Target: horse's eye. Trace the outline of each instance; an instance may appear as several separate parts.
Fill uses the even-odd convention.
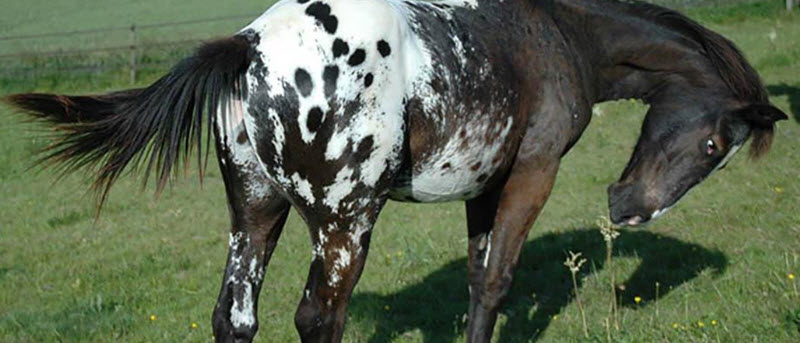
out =
[[[711,156],[716,152],[717,148],[717,147],[713,140],[711,139],[709,139],[706,143],[706,151],[707,155]]]

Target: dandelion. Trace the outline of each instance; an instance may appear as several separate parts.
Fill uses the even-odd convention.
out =
[[[589,338],[587,324],[582,303],[578,289],[577,280],[576,276],[582,266],[586,263],[586,259],[581,258],[582,253],[575,253],[569,250],[569,255],[565,260],[564,264],[570,271],[572,276],[572,280],[576,298],[579,308],[581,314],[584,333],[586,338]]]
[[[699,328],[703,328],[705,327],[705,323],[703,321],[699,321],[698,320],[697,325]]]
[[[391,308],[390,305],[385,305],[384,307],[385,311],[390,311]]]
[[[795,279],[795,275],[793,273],[789,273],[787,276],[787,277],[789,280],[793,280]]]
[[[673,323],[672,326],[673,329],[677,329],[679,328],[679,324],[677,323]]]
[[[781,187],[777,187],[777,185],[774,189],[774,191],[778,194],[779,194],[783,193],[783,189]]]
[[[150,321],[155,321],[157,320],[157,316],[156,315],[152,315],[149,317]]]
[[[637,296],[635,296],[634,299],[634,301],[637,305],[641,303],[642,299],[641,297]]]
[[[711,323],[712,326],[714,326],[718,325],[718,321],[716,320],[712,320]]]
[[[193,329],[197,329],[199,326],[196,322],[192,322],[190,325],[190,328]]]
[[[557,321],[559,317],[558,315],[553,315],[552,318],[553,321]]]

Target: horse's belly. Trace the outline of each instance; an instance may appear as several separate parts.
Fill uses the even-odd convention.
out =
[[[486,118],[472,123],[441,144],[432,144],[416,151],[412,148],[410,161],[416,161],[408,165],[400,173],[390,193],[391,199],[399,201],[426,202],[441,202],[471,199],[481,194],[490,180],[510,159],[508,147],[512,145],[507,139],[512,128],[513,119],[509,116],[506,120],[491,122]]]
[[[430,172],[415,176],[406,183],[396,184],[390,193],[390,197],[394,200],[404,202],[443,202],[461,200],[468,200],[480,194],[484,187],[483,183],[476,181],[476,174],[467,172],[437,173]]]

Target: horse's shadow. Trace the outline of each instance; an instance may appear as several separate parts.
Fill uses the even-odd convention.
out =
[[[499,328],[502,342],[535,340],[548,326],[553,316],[569,304],[573,296],[571,276],[563,263],[568,251],[582,252],[588,261],[579,280],[579,285],[586,275],[602,269],[605,261],[605,242],[597,229],[584,229],[571,232],[545,235],[525,244],[512,289],[503,312],[508,318],[506,324]],[[359,293],[354,295],[350,312],[353,320],[364,322],[374,321],[375,333],[370,337],[369,342],[388,342],[410,331],[420,330],[426,342],[451,342],[464,331],[464,318],[468,305],[466,261],[462,258],[446,265],[417,283],[392,294]],[[721,252],[644,231],[624,231],[615,242],[615,256],[638,257],[642,263],[627,280],[618,280],[627,288],[619,296],[622,306],[634,307],[634,295],[642,298],[642,306],[648,306],[656,297],[655,283],[659,283],[660,297],[674,288],[693,279],[703,270],[711,269],[716,276],[727,268],[727,259]],[[535,308],[534,315],[528,315]]]
[[[800,86],[791,86],[787,84],[783,83],[778,85],[770,85],[766,87],[771,96],[778,96],[787,95],[790,106],[790,110],[794,117],[797,122],[800,123]]]

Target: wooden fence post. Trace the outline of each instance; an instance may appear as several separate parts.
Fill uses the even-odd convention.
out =
[[[133,24],[130,29],[131,42],[130,49],[130,80],[131,84],[135,84],[136,80],[136,61],[137,39],[136,26],[137,25]]]

